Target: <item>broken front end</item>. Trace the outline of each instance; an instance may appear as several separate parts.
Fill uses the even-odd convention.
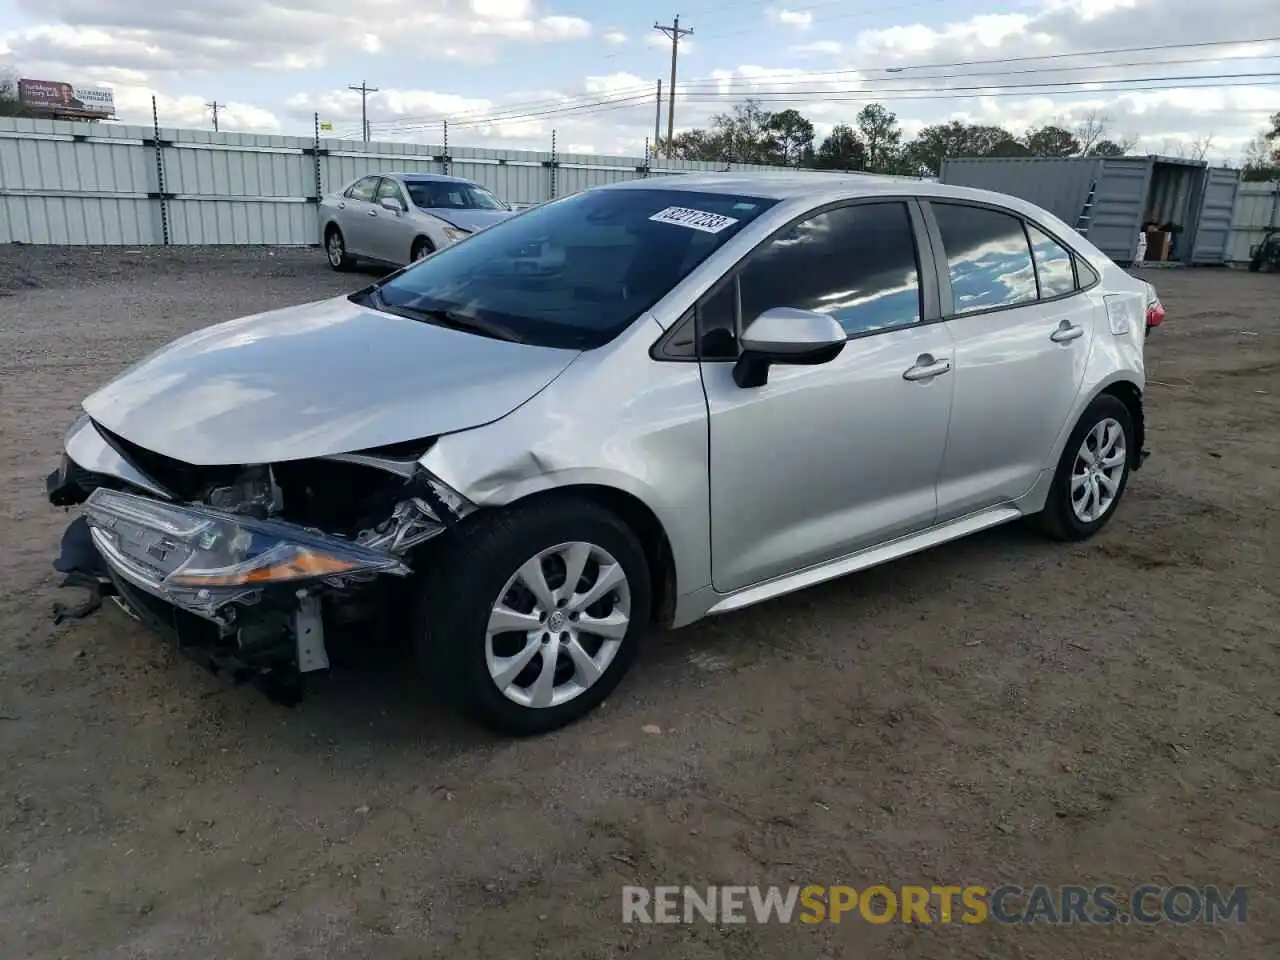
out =
[[[80,509],[65,533],[55,568],[66,575],[62,585],[86,590],[89,598],[77,607],[55,604],[55,620],[87,616],[107,598],[214,670],[258,683],[279,700],[296,701],[301,674],[328,669],[327,628],[385,623],[385,614],[400,607],[391,594],[412,570],[414,550],[443,533],[470,510],[470,505],[419,465],[428,443],[271,464],[202,467],[183,463],[137,447],[85,417],[69,431],[62,463],[46,480],[51,504]]]

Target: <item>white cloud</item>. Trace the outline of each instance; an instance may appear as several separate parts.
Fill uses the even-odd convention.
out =
[[[670,38],[660,33],[655,32],[645,35],[645,45],[655,49],[670,50],[671,42]],[[694,41],[691,37],[685,36],[679,40],[679,50],[681,55],[693,53],[696,49]]]
[[[835,56],[840,54],[844,48],[840,42],[827,40],[825,41],[816,41],[790,48],[793,54],[802,58],[821,56]]]
[[[1073,123],[1091,109],[1109,113],[1113,134],[1140,136],[1143,150],[1212,135],[1219,157],[1239,149],[1280,106],[1280,87],[1196,87],[1188,80],[1177,90],[1133,90],[1132,77],[1275,71],[1274,62],[1225,58],[1280,55],[1280,46],[1182,48],[1035,62],[1026,57],[1198,42],[1223,35],[1280,37],[1280,5],[1273,0],[1222,0],[1212,11],[1219,29],[1207,30],[1204,0],[1025,0],[1003,12],[950,20],[935,8],[880,20],[894,26],[865,30],[822,5],[794,10],[776,1],[755,33],[722,45],[712,23],[694,61],[694,37],[683,37],[677,127],[704,125],[747,95],[759,96],[767,109],[794,107],[812,118],[821,133],[878,99],[898,115],[908,136],[924,125],[954,118],[1003,125],[1014,131],[1060,118]],[[407,58],[491,62],[498,52],[524,76],[536,78],[548,45],[592,36],[587,20],[557,12],[557,0],[223,0],[148,2],[136,0],[18,0],[38,25],[0,33],[0,51],[31,74],[116,84],[116,100],[131,119],[150,120],[150,91],[191,87],[191,77],[248,76],[330,66],[337,60],[372,55],[403,70]],[[597,34],[603,44],[573,48],[585,75],[575,82],[473,97],[468,84],[438,70],[434,90],[397,89],[371,69],[356,70],[385,88],[368,99],[375,137],[438,141],[441,120],[450,118],[450,142],[548,149],[553,128],[559,143],[638,155],[653,132],[653,76],[664,74],[671,41],[657,31],[635,32],[636,72],[605,73],[603,47],[631,41],[615,26]],[[312,111],[354,131],[359,128],[359,94],[339,89],[303,89],[293,98],[233,105],[219,113],[223,128],[310,133]],[[160,109],[165,125],[209,126],[201,97],[161,96]],[[810,22],[808,35],[791,47],[774,42],[788,12],[801,14],[786,32]],[[1077,83],[1068,93],[1050,96],[1026,84]],[[739,50],[764,50],[755,66]]]
[[[170,96],[149,87],[118,85],[114,89],[114,97],[118,116],[123,122],[152,126],[152,95],[156,97],[156,109],[164,127],[212,129],[211,113],[203,96]],[[233,101],[219,104],[219,129],[241,132],[277,134],[283,132],[283,124],[275,113],[255,105]]]
[[[580,41],[591,35],[591,24],[581,17],[558,14],[550,6],[552,0],[233,0],[173,0],[164,4],[150,0],[17,0],[33,19],[46,22],[0,35],[10,57],[17,62],[61,63],[73,71],[113,68],[136,69],[154,77],[179,72],[233,70],[310,70],[351,56],[353,37],[364,52],[411,55],[416,58],[490,61],[504,46]]]
[[[768,8],[767,13],[768,20],[778,24],[802,30],[808,28],[814,20],[811,10],[797,11],[786,9]]]

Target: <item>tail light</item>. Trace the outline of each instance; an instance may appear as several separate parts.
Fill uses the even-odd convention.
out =
[[[1153,328],[1162,324],[1165,318],[1166,312],[1162,304],[1157,300],[1153,300],[1148,304],[1146,314],[1146,328],[1148,332]]]

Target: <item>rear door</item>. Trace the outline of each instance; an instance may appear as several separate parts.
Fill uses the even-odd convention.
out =
[[[954,391],[946,450],[939,478],[939,523],[1017,498],[1029,490],[1049,464],[1055,441],[1070,415],[1082,383],[1101,307],[1085,289],[1098,279],[1059,239],[1010,211],[990,205],[934,201],[925,205],[936,247],[942,251],[939,266],[942,306],[955,348]]]
[[[379,257],[373,251],[375,244],[372,226],[375,211],[373,199],[381,178],[375,175],[364,177],[352,185],[345,193],[340,206],[339,223],[346,239],[346,246],[349,254],[371,258]]]

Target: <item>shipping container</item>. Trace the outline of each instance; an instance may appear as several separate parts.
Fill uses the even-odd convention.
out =
[[[1007,193],[1039,205],[1072,226],[1119,264],[1131,264],[1136,258],[1139,233],[1147,223],[1176,226],[1169,260],[1189,264],[1220,264],[1225,262],[1240,171],[1213,167],[1202,161],[1149,156],[1109,158],[962,158],[943,160],[940,176],[941,182]]]

